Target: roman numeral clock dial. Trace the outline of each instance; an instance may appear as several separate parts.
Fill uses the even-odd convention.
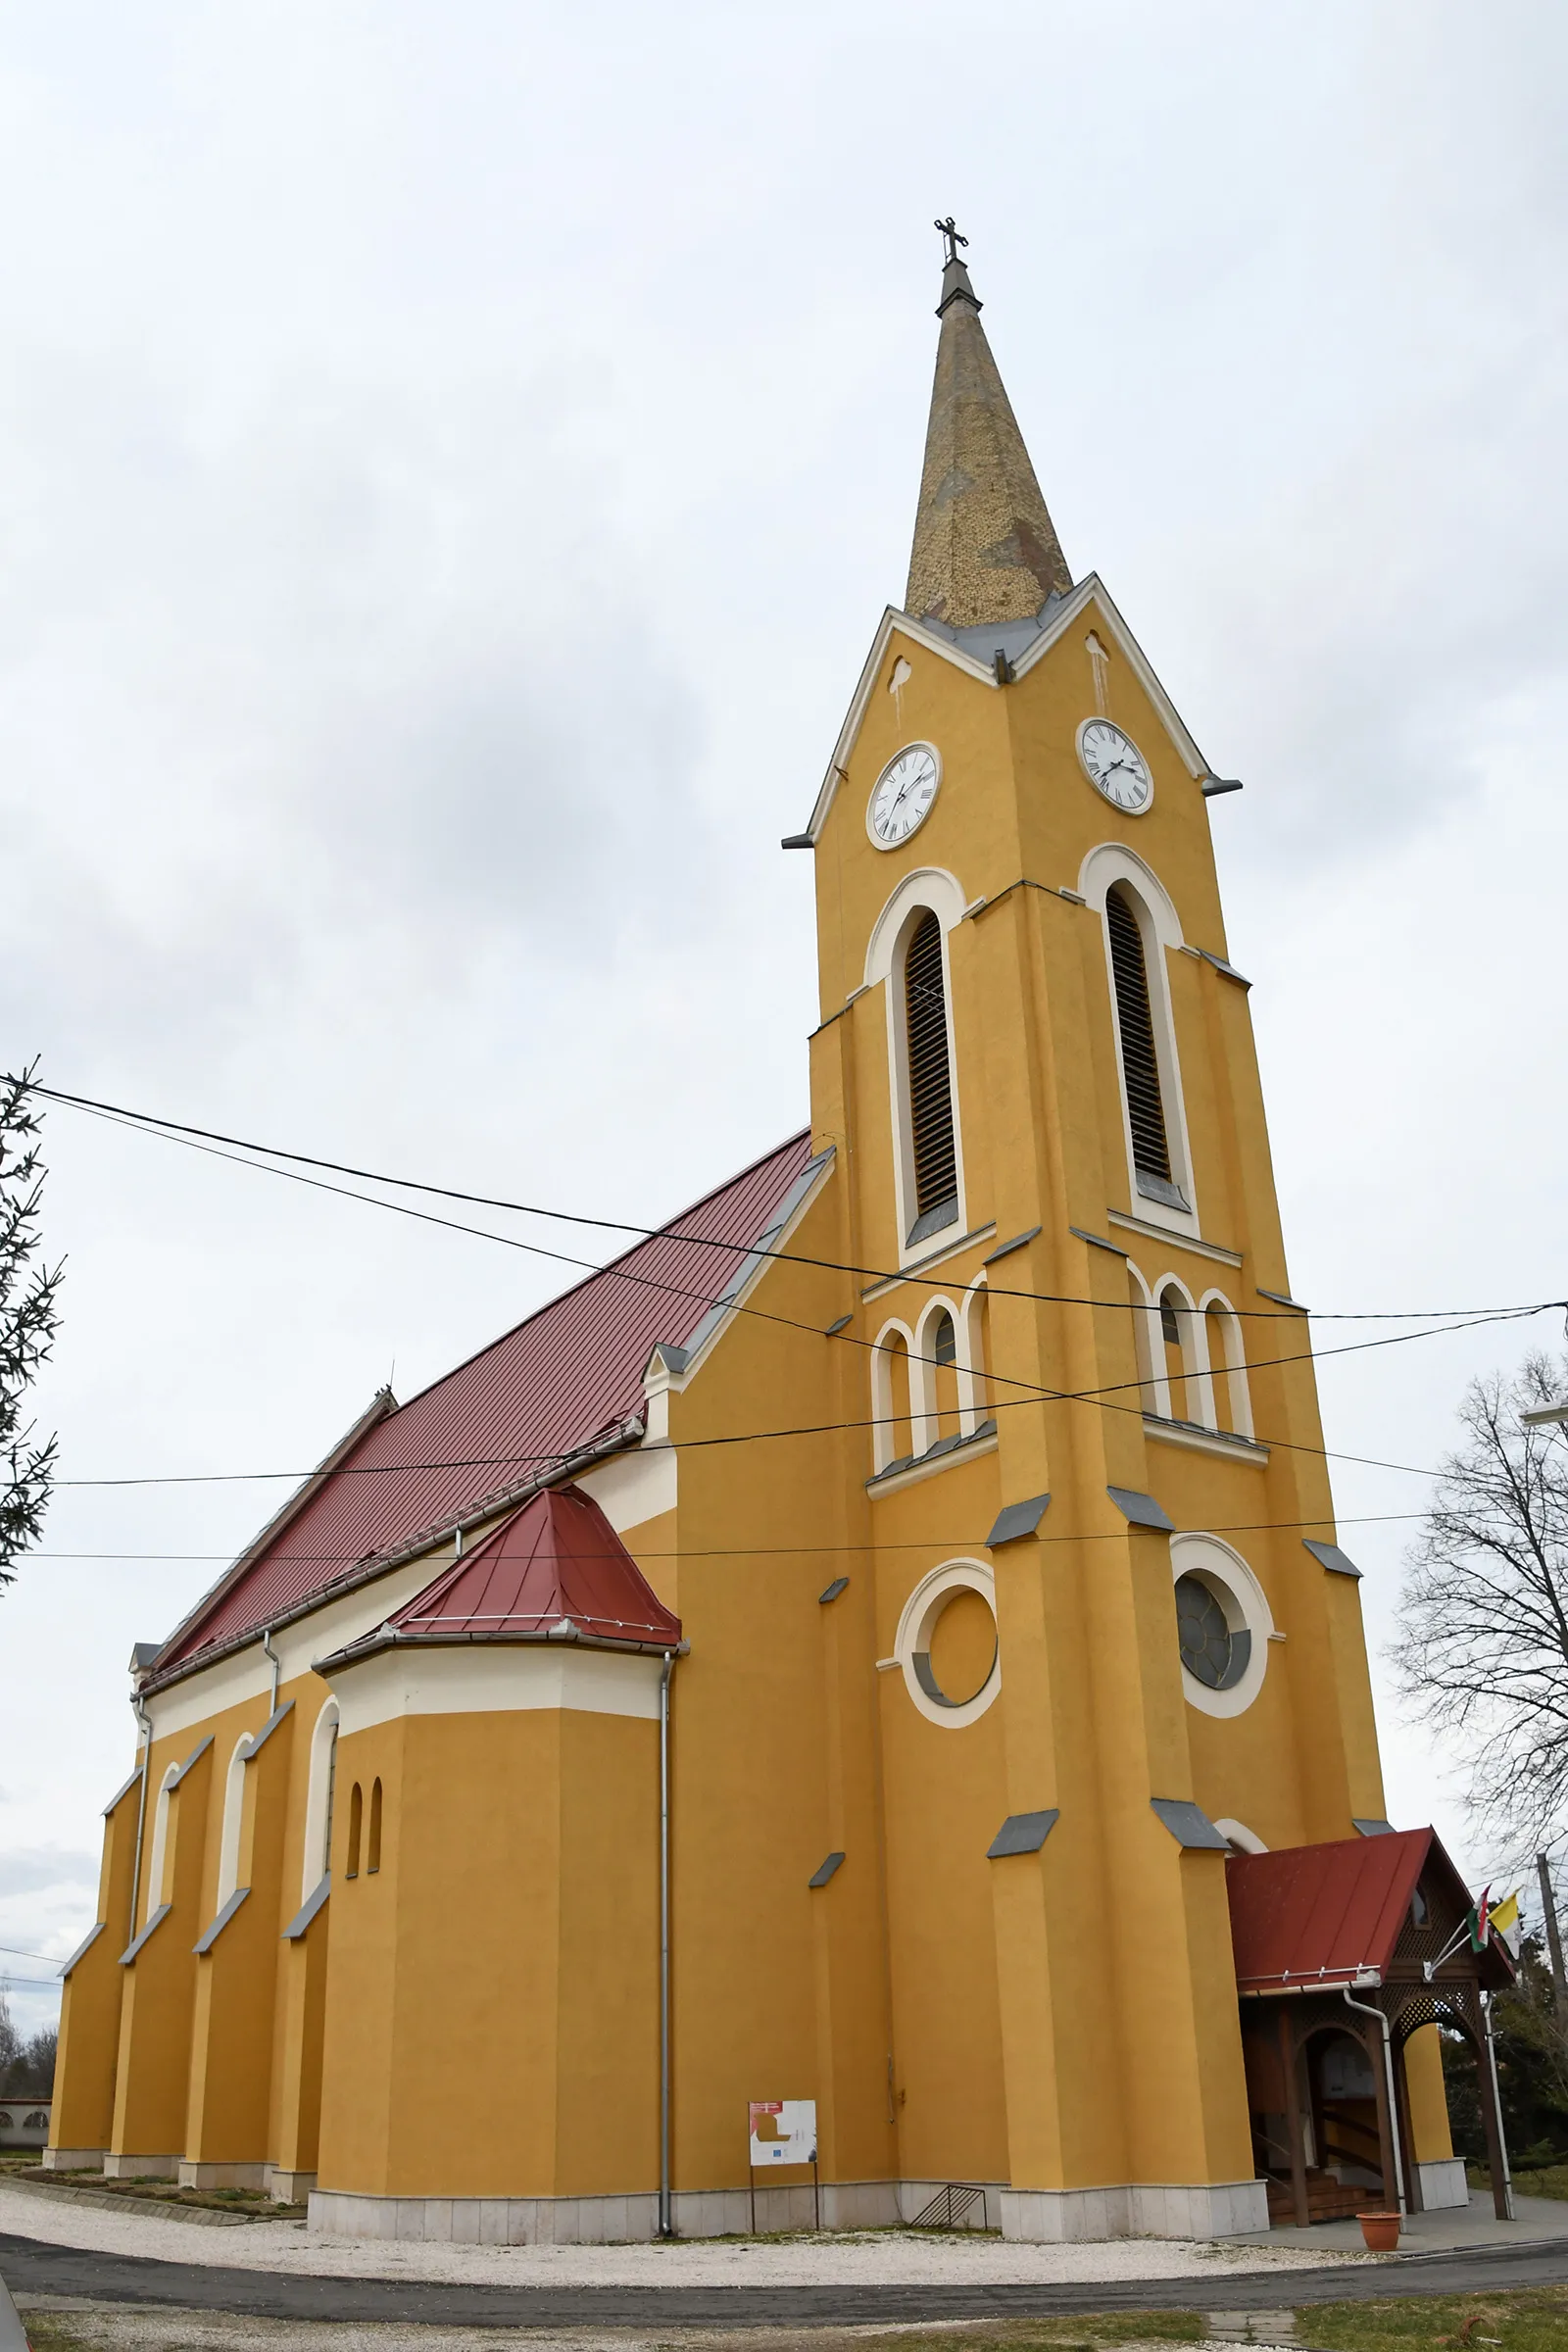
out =
[[[1099,717],[1083,721],[1078,730],[1077,753],[1090,782],[1116,808],[1127,814],[1142,814],[1151,808],[1154,786],[1147,763],[1131,738],[1110,721]]]
[[[867,808],[867,830],[874,845],[885,850],[896,848],[909,838],[928,814],[937,793],[941,775],[939,755],[931,744],[919,743],[906,747],[885,766],[873,789]]]

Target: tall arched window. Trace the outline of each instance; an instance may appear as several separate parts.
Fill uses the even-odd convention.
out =
[[[905,957],[905,1004],[910,1136],[915,1216],[908,1239],[914,1242],[957,1219],[957,1167],[950,1067],[942,927],[936,914],[928,909],[921,914],[908,940]]]
[[[232,1753],[225,1782],[224,1802],[220,1834],[217,1898],[220,1911],[237,1889],[245,1794],[245,1771],[251,1744],[250,1734],[241,1735]]]
[[[144,1923],[165,1899],[164,1886],[168,1862],[168,1828],[172,1789],[179,1777],[179,1765],[172,1762],[167,1768],[157,1796],[142,1913]]]
[[[367,1875],[376,1874],[380,1870],[383,1799],[381,1779],[377,1777],[373,1783],[370,1801],[367,1858]]]
[[[1185,1201],[1173,1180],[1166,1117],[1152,1017],[1143,930],[1128,893],[1118,883],[1107,892],[1105,906],[1127,1111],[1139,1189],[1183,1206]]]
[[[363,1816],[363,1793],[361,1785],[355,1782],[351,1790],[347,1860],[345,1874],[346,1879],[354,1879],[359,1875],[361,1862]]]
[[[330,1870],[339,1710],[335,1698],[328,1697],[320,1708],[312,1734],[302,1867],[302,1902],[307,1901]]]

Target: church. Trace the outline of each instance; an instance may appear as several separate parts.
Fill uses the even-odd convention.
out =
[[[1337,1542],[1304,1309],[1291,1294],[1245,978],[1229,957],[1210,829],[1239,784],[1213,772],[1103,583],[1067,563],[998,369],[952,222],[907,591],[878,621],[808,820],[782,847],[813,861],[820,1010],[809,1044],[808,1124],[408,1402],[383,1391],[178,1628],[133,1654],[134,1771],[106,1808],[98,1923],[68,1965],[49,2166],[270,2191],[336,2234],[554,2243],[943,2219],[1026,2239],[1220,2235],[1337,2213],[1465,2201],[1445,2109],[1439,2023],[1485,2048],[1500,1951],[1446,1950],[1469,1898],[1430,1831],[1394,1832],[1386,1817],[1355,1566]],[[811,2134],[757,2179],[754,2103],[811,2101]]]

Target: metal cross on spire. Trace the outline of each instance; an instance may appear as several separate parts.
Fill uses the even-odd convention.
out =
[[[958,232],[953,215],[944,220],[937,219],[933,224],[946,240],[944,260],[945,266],[957,262],[959,247],[967,247],[968,239]]]

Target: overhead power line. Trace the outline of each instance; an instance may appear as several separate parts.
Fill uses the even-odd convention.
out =
[[[169,1140],[186,1140],[257,1155],[242,1163],[255,1166],[274,1159],[458,1202],[610,1232],[631,1234],[643,1240],[667,1238],[736,1255],[765,1257],[849,1274],[872,1283],[908,1281],[927,1288],[945,1288],[938,1276],[907,1272],[903,1268],[869,1267],[786,1250],[762,1250],[703,1235],[675,1232],[681,1216],[655,1228],[627,1219],[612,1219],[437,1185],[229,1135],[49,1087],[34,1079],[0,1076],[0,1082],[20,1085],[51,1102],[102,1115]],[[1240,1317],[1255,1320],[1290,1320],[1310,1311],[1316,1321],[1411,1321],[1536,1312],[1568,1305],[1568,1300],[1551,1299],[1524,1305],[1406,1310],[1354,1310],[1328,1312],[1300,1308],[1232,1309]],[[991,1295],[1047,1303],[1132,1307],[1136,1302],[987,1286]],[[596,1271],[608,1270],[601,1265],[493,1234],[483,1237]],[[481,1230],[458,1223],[453,1229],[475,1234]]]

